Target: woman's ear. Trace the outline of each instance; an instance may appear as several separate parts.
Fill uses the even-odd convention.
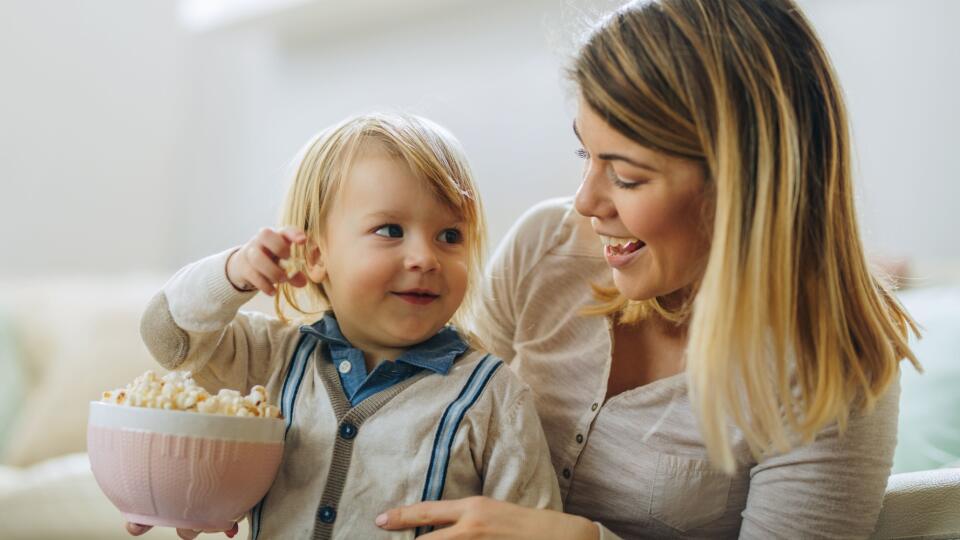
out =
[[[326,270],[323,257],[320,246],[311,239],[307,241],[306,249],[306,273],[310,280],[320,285],[326,279]]]

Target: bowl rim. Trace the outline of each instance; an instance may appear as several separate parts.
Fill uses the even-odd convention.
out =
[[[281,418],[244,417],[195,412],[130,406],[98,401],[90,401],[88,429],[94,427],[156,433],[210,439],[219,439],[243,442],[270,443],[282,442],[285,434],[285,421]]]

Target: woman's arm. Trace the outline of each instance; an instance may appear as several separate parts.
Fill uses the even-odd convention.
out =
[[[868,538],[876,525],[888,477],[890,473],[896,438],[900,389],[898,378],[878,402],[872,413],[851,418],[843,436],[834,425],[820,433],[814,442],[783,455],[764,460],[752,469],[748,498],[740,533],[740,539],[761,539],[811,537],[826,538]]]
[[[447,540],[457,538],[470,538],[476,540],[615,540],[613,536],[601,536],[598,526],[585,518],[551,510],[532,509],[483,497],[473,497],[458,500],[425,502],[390,510],[376,518],[377,525],[386,530],[405,530],[427,525],[440,526],[450,526],[419,537],[425,540]]]

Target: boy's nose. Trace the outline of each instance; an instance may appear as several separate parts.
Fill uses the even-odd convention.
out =
[[[415,270],[423,272],[427,272],[435,270],[439,268],[439,261],[433,248],[427,242],[421,241],[414,241],[410,243],[405,255],[405,268],[409,270]]]

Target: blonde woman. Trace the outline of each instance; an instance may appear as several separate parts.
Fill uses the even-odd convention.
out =
[[[866,263],[855,217],[847,116],[834,71],[810,24],[791,0],[664,0],[632,3],[613,13],[587,37],[570,72],[580,91],[575,127],[585,161],[583,182],[574,200],[548,201],[527,212],[498,249],[488,273],[479,330],[489,347],[533,386],[567,513],[531,510],[483,498],[420,504],[387,511],[377,519],[383,528],[401,529],[428,524],[450,526],[422,538],[594,539],[599,538],[865,538],[874,528],[890,468],[896,435],[900,360],[916,361],[906,342],[914,323]]]

